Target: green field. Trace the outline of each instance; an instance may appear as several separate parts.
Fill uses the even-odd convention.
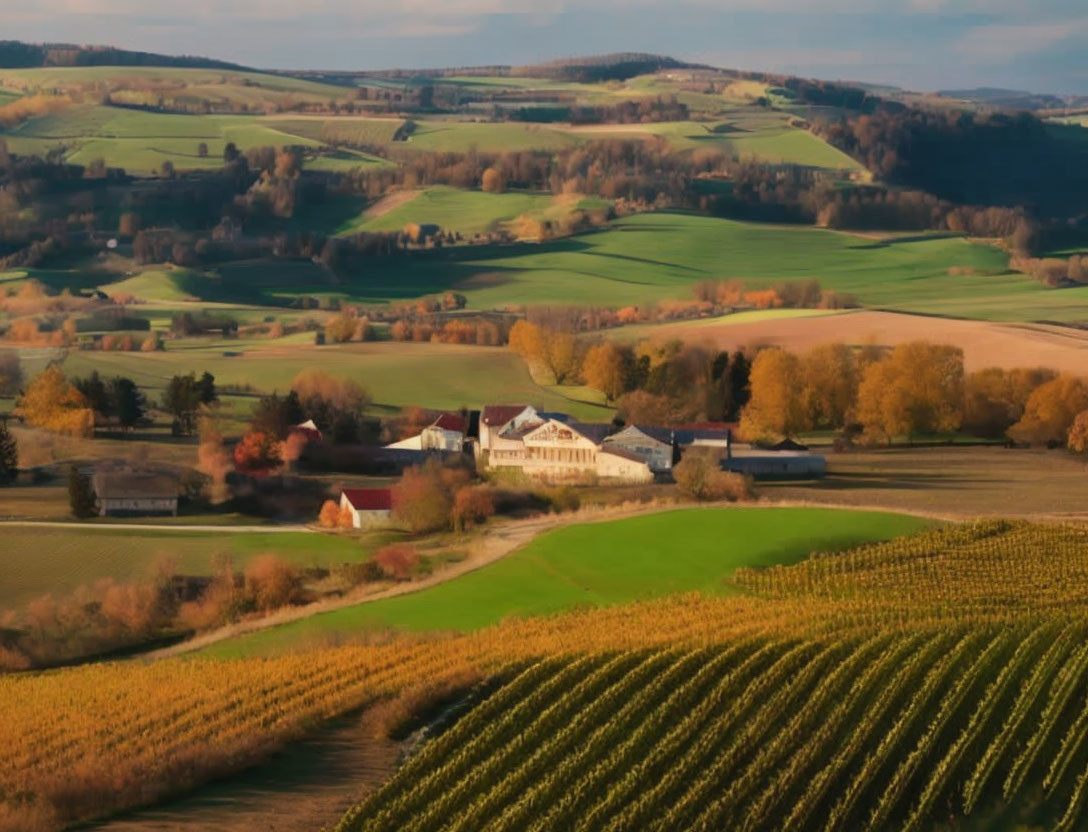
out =
[[[362,630],[474,630],[512,616],[540,615],[580,606],[614,604],[680,592],[733,593],[727,581],[738,567],[795,563],[814,551],[842,550],[866,541],[885,540],[917,532],[928,522],[904,515],[818,509],[677,509],[618,521],[574,525],[544,534],[525,548],[489,566],[418,593],[350,607],[217,646],[211,652],[222,657],[249,654],[334,634],[345,635]]]
[[[537,149],[544,150],[556,150],[581,144],[580,139],[566,131],[532,124],[443,121],[416,121],[416,127],[406,143],[409,148],[434,152],[466,152],[473,149],[483,152],[499,152]]]
[[[495,230],[504,222],[511,220],[526,212],[546,210],[553,202],[551,194],[514,191],[498,194],[461,190],[443,186],[437,186],[422,190],[409,200],[378,216],[368,217],[365,213],[337,229],[340,234],[349,234],[364,231],[400,230],[410,223],[439,225],[443,230],[458,232],[467,236]]]
[[[193,532],[181,530],[156,531],[112,529],[42,528],[0,524],[0,611],[14,607],[46,593],[62,594],[104,578],[123,580],[147,578],[160,561],[171,560],[178,574],[210,575],[212,560],[217,555],[228,555],[239,570],[254,556],[272,553],[301,566],[321,566],[365,560],[372,547],[351,537],[305,532]]]
[[[573,398],[534,383],[521,359],[506,349],[440,344],[383,342],[314,347],[310,336],[272,341],[221,341],[195,340],[170,343],[165,351],[156,353],[81,351],[69,353],[62,364],[69,375],[82,376],[95,369],[106,375],[124,375],[131,378],[154,399],[174,374],[210,371],[221,385],[250,385],[260,392],[286,391],[293,377],[304,370],[321,369],[333,375],[354,378],[370,392],[376,407],[397,408],[414,405],[438,409],[476,408],[488,403],[530,402],[545,409],[563,411],[587,420],[608,421],[613,410]],[[36,359],[23,361],[27,373],[41,369],[49,355],[36,353]],[[235,403],[245,410],[256,400],[252,395]]]
[[[179,170],[220,168],[225,145],[232,142],[241,150],[260,146],[318,148],[326,143],[320,139],[282,129],[293,123],[309,124],[305,121],[281,122],[255,116],[170,114],[104,106],[76,106],[54,114],[32,119],[5,133],[0,132],[15,153],[42,153],[53,147],[66,147],[68,162],[85,165],[101,158],[109,167],[118,167],[136,175],[157,172],[164,161],[169,161]],[[340,150],[334,155],[321,157],[310,164],[317,169],[348,169],[371,164],[387,164],[376,157],[350,150]],[[207,155],[202,157],[198,151],[201,144],[207,145]]]

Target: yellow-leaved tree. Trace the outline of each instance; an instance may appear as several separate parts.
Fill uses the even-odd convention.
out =
[[[55,364],[49,366],[30,383],[25,392],[17,401],[15,413],[29,425],[62,434],[83,437],[93,436],[94,414],[83,394],[70,384],[59,367]]]
[[[801,371],[803,378],[802,405],[805,414],[806,428],[827,428],[834,429],[843,427],[854,405],[858,387],[858,370],[854,352],[849,346],[841,343],[831,343],[815,346],[801,356]]]
[[[958,430],[963,418],[964,382],[963,353],[959,348],[919,341],[899,345],[885,358],[868,365],[858,390],[857,417],[871,439],[889,442],[896,437],[921,435]]]
[[[802,400],[802,382],[801,363],[797,356],[785,350],[774,348],[760,351],[753,361],[749,379],[751,394],[750,399],[741,416],[740,432],[750,440],[779,438],[791,435],[807,427]]]
[[[1065,444],[1074,421],[1080,413],[1088,409],[1088,383],[1085,379],[1068,374],[1062,374],[1057,378],[1039,386],[1031,394],[1027,400],[1022,418],[1008,430],[1008,434],[1013,440],[1030,444]]]

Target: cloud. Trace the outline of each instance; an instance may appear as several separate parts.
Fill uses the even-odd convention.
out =
[[[1078,19],[1038,23],[999,23],[976,26],[968,31],[957,47],[960,52],[970,58],[981,62],[992,63],[1004,62],[1020,56],[1035,54],[1061,44],[1070,39],[1088,37],[1088,17]]]

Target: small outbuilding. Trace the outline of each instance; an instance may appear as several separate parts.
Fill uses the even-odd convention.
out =
[[[652,482],[655,477],[646,461],[640,456],[623,448],[611,446],[607,443],[602,445],[596,457],[596,473],[601,479],[631,484],[640,484]]]
[[[340,503],[341,509],[347,508],[351,512],[353,528],[373,528],[387,525],[391,522],[392,510],[392,493],[390,488],[347,488],[342,491]]]
[[[97,499],[99,516],[107,517],[178,516],[179,481],[176,476],[161,472],[125,470],[106,470],[95,473],[93,486]]]

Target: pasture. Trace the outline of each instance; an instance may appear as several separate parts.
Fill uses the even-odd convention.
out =
[[[886,540],[919,531],[929,523],[906,515],[821,509],[680,509],[612,521],[572,525],[546,533],[517,552],[483,568],[418,592],[342,609],[209,647],[211,655],[231,657],[279,650],[293,644],[319,641],[369,630],[460,631],[478,629],[508,618],[545,614],[578,607],[609,605],[683,592],[731,594],[730,577],[738,567],[794,563],[814,551],[837,551],[871,541]]]
[[[170,561],[179,575],[209,575],[216,557],[229,557],[236,569],[242,569],[251,558],[264,554],[274,554],[302,567],[315,567],[367,560],[373,549],[368,540],[325,533],[295,532],[213,532],[166,529],[159,531],[104,528],[39,528],[0,523],[0,610],[14,608],[48,592],[61,595],[108,577],[121,581],[150,578],[160,563]]]
[[[554,203],[551,194],[511,191],[499,194],[463,190],[442,186],[423,189],[406,198],[398,199],[402,194],[395,194],[392,198],[397,200],[396,207],[376,215],[366,212],[336,229],[339,234],[350,234],[362,231],[382,231],[401,230],[410,223],[436,225],[445,230],[468,236],[496,230],[503,224],[527,212],[545,210]]]
[[[219,385],[247,386],[255,392],[236,401],[239,408],[246,409],[258,392],[286,391],[295,375],[305,370],[321,369],[333,375],[355,379],[370,392],[377,409],[395,409],[415,405],[442,410],[481,406],[486,403],[531,402],[545,409],[565,411],[579,418],[607,422],[613,411],[594,402],[568,397],[558,388],[541,387],[532,380],[521,359],[506,349],[431,343],[370,342],[317,347],[294,338],[281,341],[212,341],[196,339],[186,342],[172,342],[165,351],[156,353],[70,352],[64,360],[65,373],[81,377],[96,369],[105,376],[126,375],[155,399],[174,374],[212,372]],[[44,355],[26,363],[27,372],[37,372],[49,357]]]

